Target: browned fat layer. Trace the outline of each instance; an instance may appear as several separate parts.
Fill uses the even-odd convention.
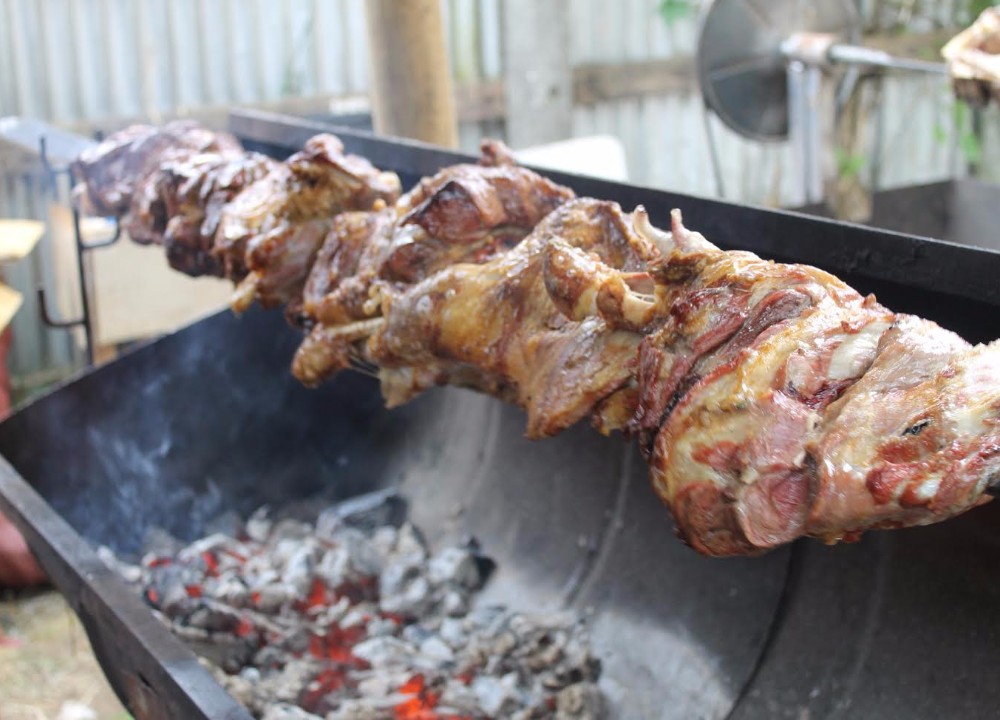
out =
[[[690,339],[681,347],[662,349],[655,347],[656,335],[646,338],[640,348],[639,372],[640,399],[636,415],[629,427],[633,432],[659,428],[687,391],[697,383],[701,373],[691,374],[700,360],[710,358],[713,366],[732,365],[742,351],[758,340],[764,331],[786,320],[799,316],[811,303],[809,296],[796,289],[784,289],[772,293],[760,301],[748,312],[744,306],[749,295],[740,289],[720,310],[720,316],[708,332]],[[699,296],[690,301],[696,304],[717,300],[717,287],[693,294]],[[689,304],[678,311],[679,317],[684,318],[693,306]],[[679,330],[665,328],[663,332],[675,333]]]

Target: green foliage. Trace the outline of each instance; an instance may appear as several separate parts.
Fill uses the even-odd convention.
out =
[[[969,0],[969,12],[972,18],[976,18],[985,10],[991,7],[995,4],[996,0]]]
[[[958,140],[959,146],[967,162],[974,165],[980,162],[982,155],[982,150],[980,140],[973,130],[971,122],[971,110],[968,104],[962,101],[956,101],[953,110],[953,122],[958,134]]]
[[[859,154],[851,154],[840,148],[835,149],[838,177],[845,178],[857,178],[867,162],[866,156]]]
[[[971,120],[971,109],[968,104],[960,100],[956,100],[952,109],[952,126],[956,136],[956,140],[966,162],[972,165],[978,165],[982,158],[982,145],[979,137],[974,131]],[[933,130],[935,141],[943,145],[947,143],[950,137],[947,129],[940,124],[936,124]]]
[[[697,0],[660,0],[658,7],[658,12],[663,20],[669,25],[686,18],[693,14],[696,9],[697,4]]]

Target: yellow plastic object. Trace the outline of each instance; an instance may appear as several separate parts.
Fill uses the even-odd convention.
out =
[[[22,304],[23,296],[17,291],[7,285],[0,283],[0,332],[2,332],[10,323],[15,314]]]
[[[0,219],[0,263],[10,262],[22,259],[29,254],[44,234],[45,226],[42,222],[20,219]]]

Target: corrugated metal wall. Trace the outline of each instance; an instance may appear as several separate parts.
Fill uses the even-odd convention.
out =
[[[305,97],[363,97],[367,89],[364,0],[0,0],[0,114],[33,116],[82,131],[97,127],[115,127],[135,118],[152,120],[215,109],[220,123],[228,106],[283,102]],[[632,181],[704,196],[717,193],[705,138],[700,97],[694,91],[611,102],[574,110],[574,134],[612,134],[623,140]],[[878,177],[883,187],[943,178],[963,169],[960,156],[955,155],[949,93],[940,78],[910,78],[887,81],[875,128],[880,126],[882,141]],[[667,24],[658,13],[659,0],[570,0],[572,56],[573,64],[692,56],[697,22],[692,14]],[[747,142],[715,123],[728,198],[744,202],[777,205],[793,197],[797,179],[791,176],[788,147]],[[460,84],[502,77],[500,0],[445,0],[454,74]],[[885,28],[904,20],[903,11],[932,25],[959,17],[967,2],[861,0],[867,28]],[[64,346],[40,329],[31,303],[20,318],[18,348],[13,359],[14,372],[26,372],[65,359]],[[17,178],[3,179],[0,213],[25,216],[40,212],[40,200],[27,198],[34,186]],[[503,136],[502,120],[461,126],[462,145],[472,150],[483,135]],[[24,291],[30,291],[44,269],[43,253],[29,267],[15,269],[10,277]]]

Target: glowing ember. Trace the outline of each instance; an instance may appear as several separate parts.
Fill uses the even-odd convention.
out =
[[[257,717],[266,720],[368,720],[595,719],[603,717],[603,701],[596,684],[601,666],[590,653],[583,627],[570,613],[529,616],[497,607],[474,605],[475,596],[494,567],[473,542],[431,553],[414,527],[381,524],[387,513],[364,498],[349,503],[364,510],[359,518],[337,506],[323,513],[314,525],[293,520],[272,521],[263,510],[256,512],[234,536],[214,534],[176,552],[148,553],[139,567],[125,565],[102,548],[101,556],[139,589],[152,609],[206,660],[220,682]],[[164,539],[162,531],[157,538],[164,547],[181,547]]]

